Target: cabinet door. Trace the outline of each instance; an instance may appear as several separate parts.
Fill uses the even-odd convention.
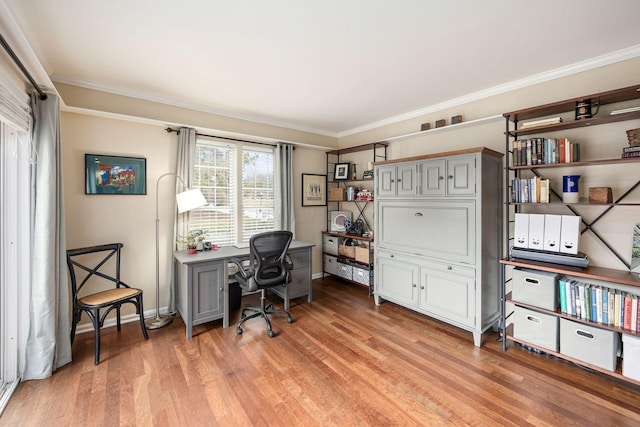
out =
[[[386,200],[378,201],[377,220],[380,225],[376,231],[376,240],[378,247],[415,255],[427,256],[471,264],[475,264],[475,202],[464,200],[432,200],[400,201]]]
[[[473,269],[463,269],[468,271],[457,272],[455,266],[440,265],[436,263],[428,263],[421,268],[421,274],[419,308],[427,311],[446,320],[455,322],[475,328],[475,280],[473,276],[465,275],[473,272]]]
[[[223,305],[224,265],[221,261],[217,263],[208,263],[204,265],[197,265],[193,267],[192,278],[192,289],[193,293],[192,298],[193,309],[192,318],[194,322],[200,320],[213,320],[222,316],[224,309]]]
[[[419,164],[420,174],[420,179],[419,194],[423,196],[443,196],[445,193],[445,160],[429,160],[431,161],[426,161]]]
[[[375,271],[374,277],[375,285],[375,292],[377,296],[413,307],[417,306],[418,288],[419,275],[420,273],[418,265],[407,258],[385,251],[378,251],[376,254]]]
[[[375,197],[395,196],[395,182],[396,176],[395,172],[396,170],[395,165],[384,165],[376,168],[375,176],[377,181]]]
[[[396,171],[396,185],[396,194],[399,196],[415,196],[417,193],[417,184],[416,180],[417,170],[417,165],[414,163],[403,165],[398,165]]]
[[[447,195],[459,196],[460,195],[475,195],[475,156],[468,156],[464,157],[447,159]]]

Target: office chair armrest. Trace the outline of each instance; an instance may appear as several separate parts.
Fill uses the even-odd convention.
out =
[[[287,270],[293,270],[294,264],[292,260],[288,254],[285,257],[285,266]]]
[[[254,275],[254,269],[252,268],[247,268],[243,266],[243,262],[240,258],[236,257],[231,257],[228,261],[234,264],[238,267],[238,272],[246,281]]]

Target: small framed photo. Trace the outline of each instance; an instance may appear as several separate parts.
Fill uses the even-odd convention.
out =
[[[142,158],[89,154],[85,154],[85,194],[92,195],[114,194],[121,195],[146,195],[146,159]]]
[[[349,173],[350,163],[336,163],[335,165],[334,176],[334,180],[347,180],[349,176]]]
[[[306,174],[302,173],[302,206],[327,206],[327,175],[311,174]]]

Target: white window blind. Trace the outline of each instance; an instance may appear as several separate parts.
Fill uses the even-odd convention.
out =
[[[207,206],[189,212],[189,229],[199,229],[204,230],[208,240],[219,245],[225,245],[248,242],[251,235],[260,232],[273,230],[275,226],[274,213],[274,150],[270,147],[254,146],[250,144],[231,144],[227,142],[203,137],[198,137],[194,162],[194,188],[200,188],[208,202]]]

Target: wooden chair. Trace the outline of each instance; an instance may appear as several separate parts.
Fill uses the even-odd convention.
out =
[[[121,316],[120,309],[123,304],[130,303],[136,307],[136,314],[139,314],[142,331],[145,340],[149,338],[145,327],[142,294],[142,290],[130,287],[120,280],[120,259],[122,243],[112,243],[103,245],[67,250],[67,264],[69,269],[71,281],[73,304],[71,336],[71,341],[73,345],[76,329],[76,324],[80,321],[82,312],[86,312],[93,324],[95,331],[95,354],[94,363],[98,365],[100,356],[100,330],[107,315],[114,309],[116,310],[117,330],[121,331]],[[94,276],[104,279],[109,287],[105,287],[105,282],[95,280],[91,283],[100,283],[104,290],[80,297],[79,293],[88,280]],[[115,254],[115,275],[108,274],[100,270]],[[79,282],[76,273],[82,271],[87,272],[86,276]],[[98,259],[94,256],[85,256],[92,254],[100,254]],[[95,267],[91,267],[86,264],[95,265]],[[102,309],[106,310],[101,314]]]

